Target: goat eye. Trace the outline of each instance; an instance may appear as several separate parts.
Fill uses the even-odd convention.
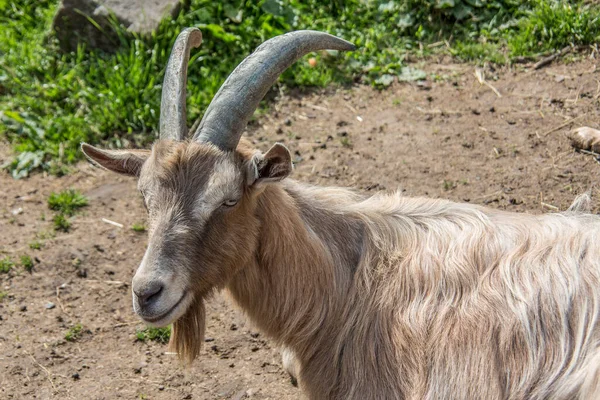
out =
[[[236,199],[230,199],[223,202],[223,205],[227,207],[231,207],[235,206],[238,202],[238,200]]]

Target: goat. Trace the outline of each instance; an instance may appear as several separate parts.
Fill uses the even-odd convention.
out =
[[[225,289],[261,330],[288,350],[302,389],[313,399],[600,399],[600,245],[600,217],[584,212],[588,199],[583,197],[566,213],[538,215],[519,214],[442,200],[404,197],[397,193],[379,193],[369,198],[346,189],[310,186],[288,178],[292,170],[290,152],[278,143],[262,155],[240,136],[255,108],[282,71],[307,52],[323,49],[352,50],[352,43],[315,31],[299,31],[269,39],[235,69],[215,96],[190,140],[186,140],[185,85],[190,47],[200,45],[201,35],[197,29],[187,29],[177,38],[166,72],[161,109],[160,138],[149,150],[104,150],[82,143],[82,151],[93,162],[112,171],[136,177],[149,214],[149,245],[132,282],[134,311],[149,325],[164,326],[173,323],[172,345],[182,359],[191,362],[200,353],[205,323],[204,301],[215,290]]]

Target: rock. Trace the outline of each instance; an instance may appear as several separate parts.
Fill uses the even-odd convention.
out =
[[[55,304],[51,302],[48,302],[45,306],[46,309],[53,309],[55,308]]]
[[[109,22],[110,14],[114,15],[115,19],[130,32],[146,36],[156,30],[163,18],[176,16],[183,6],[187,6],[190,0],[63,0],[53,20],[53,26],[62,48],[68,51],[75,50],[80,42],[86,42],[89,47],[101,49],[105,51],[113,51],[118,47],[119,41]],[[91,23],[89,19],[93,20],[95,24]]]
[[[595,153],[600,153],[600,130],[595,129],[590,127],[580,127],[570,132],[567,136],[571,141],[571,145],[575,148],[579,150],[584,150],[591,151]]]

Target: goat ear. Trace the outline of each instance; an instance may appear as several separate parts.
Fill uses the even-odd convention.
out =
[[[248,180],[248,185],[280,181],[289,176],[293,168],[290,151],[282,143],[275,143],[264,155],[259,153],[253,156],[249,163]]]
[[[150,154],[150,150],[112,150],[100,149],[85,143],[81,143],[81,149],[85,156],[93,163],[111,171],[131,176],[139,176],[140,171],[143,164]]]

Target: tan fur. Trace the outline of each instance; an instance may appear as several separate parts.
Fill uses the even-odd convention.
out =
[[[312,399],[600,399],[600,245],[600,217],[584,213],[586,200],[577,201],[569,213],[533,216],[438,200],[402,197],[397,192],[365,198],[344,189],[312,187],[287,179],[279,183],[245,184],[257,166],[252,164],[255,153],[243,142],[235,155],[223,153],[209,146],[191,143],[157,144],[141,171],[140,188],[149,200],[151,227],[149,248],[160,249],[171,228],[162,218],[173,208],[191,219],[178,222],[194,234],[181,235],[165,267],[182,269],[195,298],[182,319],[176,321],[173,344],[183,359],[191,360],[199,354],[204,324],[203,300],[215,289],[225,288],[259,328],[295,355],[300,385]],[[218,197],[208,183],[218,163],[230,163],[240,174],[229,182],[232,191],[241,186],[245,192],[238,205],[225,211],[213,205],[206,222],[196,222],[194,201]]]

